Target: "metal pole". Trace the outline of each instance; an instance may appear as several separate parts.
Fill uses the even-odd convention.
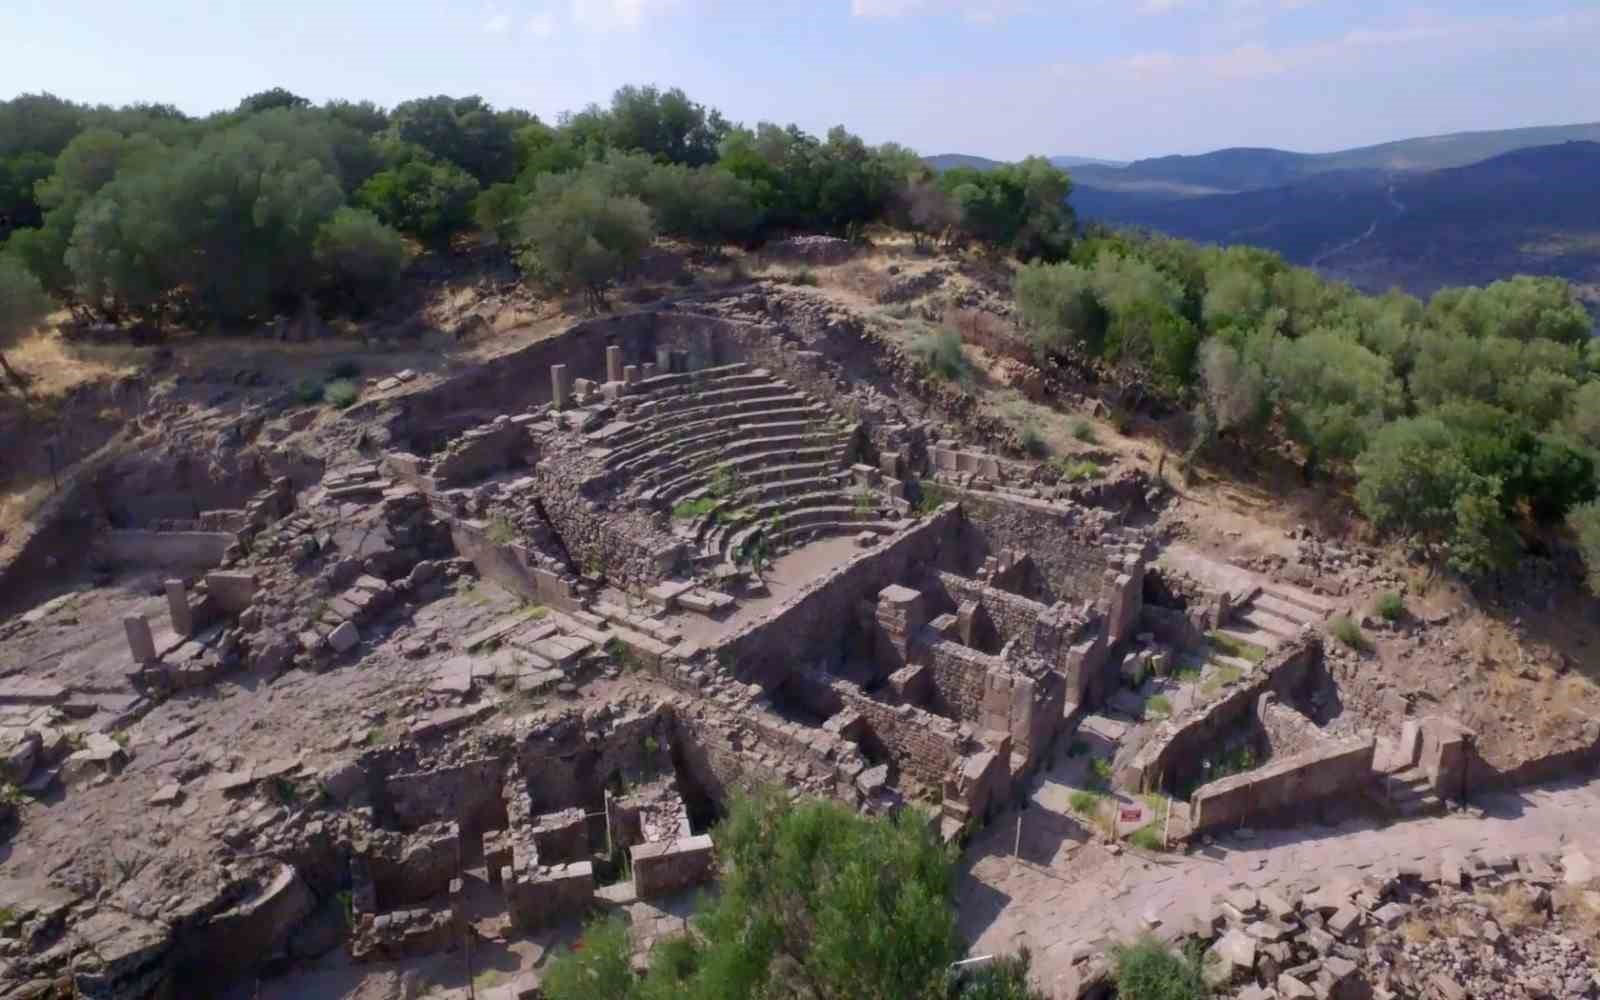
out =
[[[1013,856],[1016,857],[1020,854],[1020,838],[1023,818],[1021,812],[1019,811],[1017,819]]]

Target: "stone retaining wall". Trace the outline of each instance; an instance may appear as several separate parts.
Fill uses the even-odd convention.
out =
[[[182,570],[210,569],[220,564],[228,547],[237,541],[237,535],[227,532],[120,530],[107,531],[96,542],[97,552],[113,566],[130,565],[148,568]]]
[[[1304,818],[1298,810],[1335,795],[1357,795],[1373,778],[1372,766],[1376,742],[1371,735],[1349,739],[1271,762],[1257,770],[1224,778],[1200,787],[1191,798],[1191,833],[1246,824],[1257,825],[1278,816],[1289,815],[1292,819]]]

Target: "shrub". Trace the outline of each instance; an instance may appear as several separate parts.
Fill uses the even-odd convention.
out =
[[[1102,472],[1101,467],[1092,460],[1082,459],[1068,459],[1064,458],[1055,463],[1062,479],[1071,483],[1078,483],[1090,481],[1099,477]]]
[[[1159,718],[1171,717],[1173,710],[1171,702],[1167,696],[1158,694],[1151,697],[1145,702],[1145,711],[1147,715]]]
[[[328,372],[329,379],[353,379],[359,375],[361,370],[358,362],[353,359],[341,359],[329,367]]]
[[[944,503],[946,498],[941,488],[936,484],[922,480],[919,484],[919,495],[916,506],[916,511],[920,514],[928,514],[937,511]]]
[[[325,392],[323,384],[317,381],[308,379],[298,383],[295,389],[295,396],[300,403],[309,405],[323,402]]]
[[[966,382],[970,376],[969,366],[962,349],[962,343],[958,334],[948,329],[922,336],[912,345],[912,353],[928,367],[937,377],[956,382]]]
[[[324,388],[324,398],[332,406],[338,409],[346,409],[355,403],[358,399],[360,394],[359,389],[352,381],[340,379],[328,382]]]
[[[1156,828],[1157,824],[1153,823],[1133,831],[1127,838],[1130,844],[1145,851],[1160,852],[1165,850],[1166,846],[1162,839],[1161,835]]]
[[[1080,418],[1074,421],[1071,428],[1071,434],[1075,440],[1085,443],[1095,443],[1097,439],[1094,427],[1089,421]]]
[[[1329,631],[1336,639],[1349,648],[1360,651],[1368,649],[1370,644],[1359,625],[1348,616],[1341,615],[1333,617],[1329,622]]]
[[[494,518],[489,525],[487,533],[488,540],[494,545],[508,545],[517,538],[517,527],[508,519],[502,516]]]
[[[1384,619],[1391,622],[1398,621],[1405,613],[1405,606],[1403,597],[1398,593],[1390,591],[1380,595],[1375,604],[1375,610]]]
[[[1209,993],[1196,952],[1179,956],[1153,937],[1145,936],[1130,945],[1116,946],[1112,951],[1118,1000],[1203,1000]]]
[[[1019,436],[1021,446],[1026,453],[1036,458],[1041,458],[1048,454],[1048,446],[1038,427],[1032,424],[1027,424],[1021,430]]]

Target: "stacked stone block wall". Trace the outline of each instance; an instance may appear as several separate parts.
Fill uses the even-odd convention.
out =
[[[1352,738],[1274,761],[1254,771],[1224,778],[1202,786],[1191,796],[1191,833],[1195,833],[1247,824],[1258,825],[1275,817],[1303,818],[1302,809],[1335,796],[1357,796],[1373,779],[1374,736]]]

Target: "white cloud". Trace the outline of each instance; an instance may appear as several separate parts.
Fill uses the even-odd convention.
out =
[[[884,19],[901,17],[921,13],[956,14],[974,23],[988,24],[1020,12],[1026,5],[1020,0],[851,0],[851,13],[854,17],[870,19]]]
[[[529,16],[526,22],[526,31],[534,37],[542,39],[551,37],[556,31],[556,21],[554,15],[548,12],[541,12]]]
[[[484,30],[489,34],[502,35],[508,33],[511,27],[512,19],[510,14],[502,10],[495,10],[490,12],[484,23]]]
[[[575,22],[582,27],[592,30],[636,30],[648,18],[668,11],[677,5],[677,0],[572,0],[572,15]]]

